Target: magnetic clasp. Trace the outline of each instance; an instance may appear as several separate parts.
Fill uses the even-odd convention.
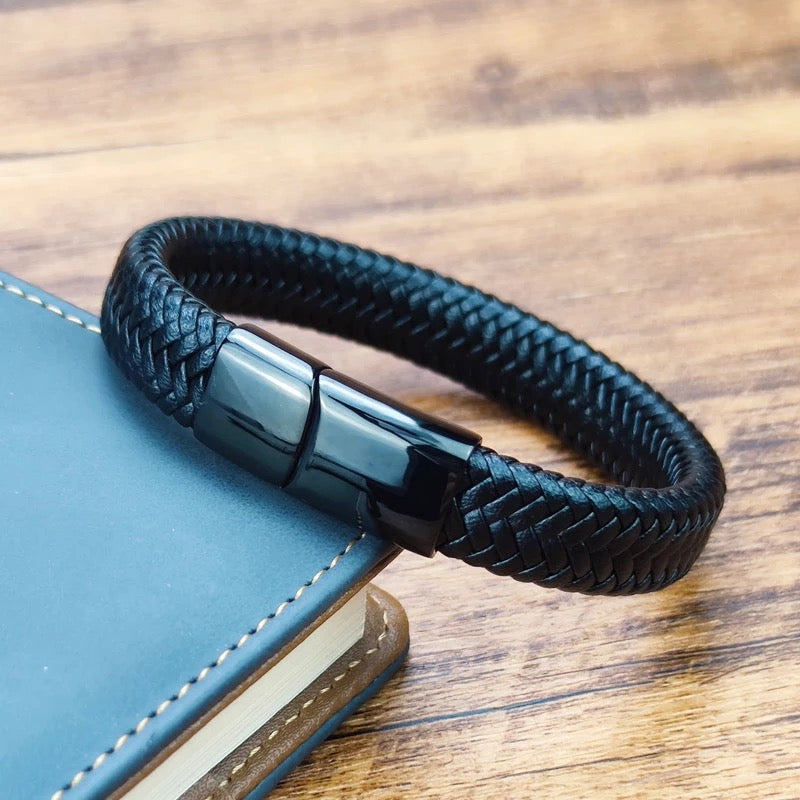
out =
[[[341,518],[356,519],[361,525],[409,550],[428,556],[434,555],[436,542],[470,454],[481,439],[469,431],[405,406],[367,386],[327,368],[318,377],[318,413],[309,431],[307,446],[292,480],[286,487],[288,491]]]
[[[432,557],[444,521],[464,473],[467,460],[481,439],[474,433],[408,407],[356,381],[330,369],[320,361],[251,326],[234,329],[219,351],[202,403],[195,417],[194,430],[198,439],[248,469],[319,508],[418,553]]]
[[[283,486],[289,479],[299,459],[314,397],[316,376],[326,365],[255,327],[243,326],[234,329],[218,352],[202,402],[195,416],[194,433],[201,442],[268,481]]]

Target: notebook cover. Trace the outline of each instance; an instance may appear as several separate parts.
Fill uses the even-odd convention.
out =
[[[0,774],[5,798],[80,800],[108,797],[245,679],[393,556],[395,548],[314,510],[217,456],[144,400],[113,367],[99,338],[98,319],[0,272],[0,506],[2,510],[0,576],[0,675],[0,705],[5,723],[0,734]]]

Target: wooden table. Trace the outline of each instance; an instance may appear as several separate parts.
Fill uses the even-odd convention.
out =
[[[524,3],[517,0],[414,0],[290,2],[0,0],[0,266],[96,311],[117,250],[130,230],[155,218],[180,213],[222,214],[270,220],[348,239],[409,258],[495,292],[581,335],[653,383],[689,413],[720,451],[730,480],[727,505],[704,556],[687,579],[661,594],[624,599],[584,598],[517,584],[447,560],[402,556],[380,581],[406,604],[412,627],[412,648],[405,672],[281,785],[277,798],[800,798],[800,215],[800,3],[787,1],[641,0]],[[560,470],[593,476],[593,468],[569,456],[552,437],[447,380],[354,345],[303,331],[288,337],[386,391],[481,431],[488,445]]]

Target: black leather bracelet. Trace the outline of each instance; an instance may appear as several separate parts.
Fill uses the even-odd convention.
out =
[[[270,225],[215,218],[178,218],[155,223],[135,233],[123,248],[107,290],[102,311],[102,334],[110,355],[148,398],[203,440],[258,473],[341,516],[351,516],[409,548],[425,553],[435,550],[516,579],[585,593],[622,594],[660,589],[684,575],[700,553],[722,506],[725,488],[721,461],[703,436],[674,406],[642,381],[584,343],[510,304],[430,271],[356,246]],[[223,312],[290,321],[365,342],[441,372],[544,424],[611,474],[618,484],[606,485],[564,477],[483,448],[474,434],[404,407],[260,331],[236,327],[206,303]]]

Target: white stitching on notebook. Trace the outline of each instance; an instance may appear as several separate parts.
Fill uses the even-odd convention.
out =
[[[389,626],[387,613],[384,609],[383,616],[383,631],[377,638],[375,646],[365,651],[362,657],[349,663],[343,671],[335,676],[330,684],[323,688],[313,697],[303,702],[296,712],[283,721],[281,725],[270,732],[264,741],[270,742],[298,718],[323,695],[332,690],[335,684],[342,680],[354,669],[365,662],[368,657],[379,651],[382,642],[389,632]],[[227,777],[220,782],[204,800],[212,800],[218,791],[229,785],[238,773],[245,768],[248,762],[264,749],[264,745],[260,744],[252,748],[243,760],[237,763],[230,771]]]
[[[349,541],[345,548],[336,555],[329,564],[316,572],[312,578],[301,585],[292,597],[282,602],[275,611],[261,619],[253,629],[242,636],[236,644],[224,650],[218,657],[214,663],[201,670],[195,678],[186,682],[176,694],[161,703],[155,710],[145,717],[130,731],[120,736],[111,748],[98,756],[90,766],[76,773],[69,784],[53,793],[50,800],[62,800],[66,792],[78,785],[88,773],[98,768],[111,755],[120,750],[131,737],[141,732],[151,720],[160,715],[170,706],[185,696],[191,687],[205,678],[216,667],[222,664],[234,650],[241,648],[251,637],[262,630],[270,621],[284,612],[290,605],[301,597],[307,589],[315,584],[328,572],[336,567],[343,557],[347,555],[366,534],[362,531],[358,536]]]
[[[92,333],[101,334],[100,328],[96,325],[86,322],[73,314],[69,314],[57,306],[51,303],[47,303],[38,296],[26,292],[17,286],[7,283],[0,278],[0,289],[4,290],[20,298],[28,301],[60,317],[65,320],[82,328]]]
[[[290,605],[301,597],[309,587],[317,583],[321,577],[334,568],[366,535],[361,524],[360,513],[358,516],[360,532],[359,536],[350,540],[343,550],[333,557],[330,563],[319,570],[307,581],[298,588],[292,597],[284,601],[270,614],[262,618],[255,627],[241,636],[237,643],[226,649],[217,657],[216,661],[199,672],[197,676],[184,684],[175,695],[163,701],[155,710],[139,721],[132,730],[121,735],[110,749],[97,756],[90,766],[76,773],[69,784],[53,793],[50,800],[61,800],[69,790],[77,786],[89,772],[96,770],[106,761],[108,757],[122,748],[130,738],[144,730],[149,722],[187,694],[191,686],[201,681],[216,667],[222,664],[233,651],[242,648],[252,636],[260,632],[268,622],[283,613]],[[0,289],[37,305],[69,322],[97,335],[101,332],[98,326],[86,323],[75,315],[68,314],[52,303],[45,303],[42,299],[0,279]]]

